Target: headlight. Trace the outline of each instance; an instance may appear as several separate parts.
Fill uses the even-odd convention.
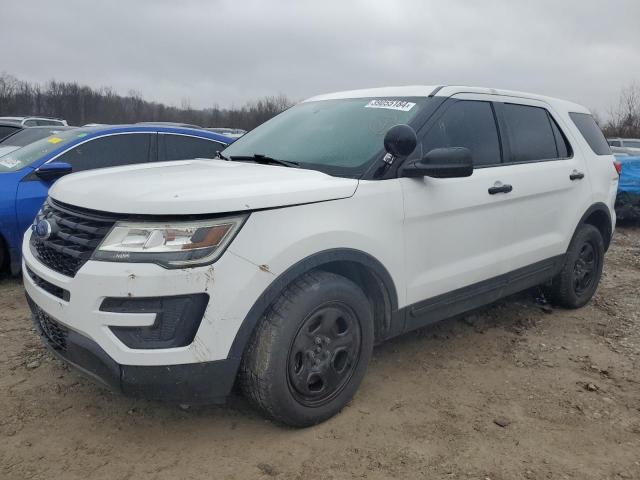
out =
[[[94,253],[93,260],[136,263],[140,262],[155,263],[167,268],[189,267],[211,263],[220,257],[247,217],[242,215],[211,220],[162,223],[140,222],[118,222],[107,235]]]

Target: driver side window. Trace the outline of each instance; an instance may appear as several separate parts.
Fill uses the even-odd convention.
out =
[[[457,101],[446,110],[424,136],[422,140],[422,151],[424,155],[436,148],[459,147],[467,147],[471,152],[474,166],[493,165],[501,163],[501,154],[499,138],[492,106],[489,102],[466,100]]]

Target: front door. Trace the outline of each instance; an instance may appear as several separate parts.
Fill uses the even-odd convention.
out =
[[[491,102],[450,98],[443,106],[443,110],[418,133],[419,149],[425,154],[432,149],[446,147],[466,147],[471,151],[474,164],[473,176],[462,178],[442,179],[428,178],[400,178],[404,199],[405,269],[407,281],[408,329],[457,313],[464,309],[470,297],[482,295],[486,287],[463,289],[505,273],[503,251],[507,242],[505,232],[511,228],[512,220],[505,212],[504,204],[509,201],[508,195],[489,193],[499,180],[502,167],[502,152],[494,109]]]

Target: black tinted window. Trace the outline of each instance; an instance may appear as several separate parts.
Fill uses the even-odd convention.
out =
[[[20,130],[20,127],[17,127],[0,125],[0,139],[2,139],[14,133],[19,130]]]
[[[571,112],[569,115],[576,126],[595,154],[600,155],[610,155],[611,151],[607,142],[602,132],[591,115],[589,114]]]
[[[610,146],[617,147],[621,147],[621,141],[617,140],[609,140],[608,142]]]
[[[555,121],[551,116],[550,121],[555,138],[558,155],[561,158],[566,158],[571,157],[573,153],[570,145],[566,137]]]
[[[85,170],[148,162],[152,134],[121,134],[103,137],[91,140],[72,149],[60,157],[56,161],[66,162],[72,165],[74,172]]]
[[[200,138],[181,135],[165,134],[160,136],[164,139],[164,155],[160,155],[162,160],[181,160],[199,158],[214,158],[217,151],[223,150],[226,146],[221,143]]]
[[[511,151],[511,158],[507,161],[514,162],[522,162],[559,158],[557,150],[551,121],[545,109],[536,107],[511,104],[504,104],[504,118],[508,128]]]
[[[486,165],[497,164],[501,162],[500,145],[492,107],[489,102],[475,101],[459,101],[450,106],[446,111],[430,129],[425,136],[422,144],[423,154],[427,153],[434,148],[458,147],[466,147],[471,151],[474,165]]]
[[[45,126],[62,125],[62,122],[53,120],[49,120],[41,119],[39,120],[37,120],[36,123],[39,126]]]

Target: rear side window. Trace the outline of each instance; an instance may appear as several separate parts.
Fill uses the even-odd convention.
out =
[[[458,147],[467,147],[471,152],[474,165],[478,166],[485,165],[493,165],[501,163],[501,153],[499,139],[494,114],[490,103],[481,101],[462,100],[455,103],[442,115],[426,134],[422,143],[422,150],[424,154],[435,148]]]
[[[572,120],[590,147],[596,155],[611,155],[611,150],[602,132],[591,115],[582,113],[570,112],[569,114]]]
[[[568,158],[572,156],[573,152],[571,147],[566,137],[550,114],[547,112],[550,120],[556,143],[557,152],[559,158]]]
[[[77,146],[59,157],[57,161],[69,163],[75,172],[94,169],[148,162],[151,145],[152,134],[121,134],[97,138]]]
[[[62,122],[53,120],[40,119],[35,122],[39,126],[50,126],[63,125]]]
[[[568,156],[567,148],[565,143],[564,152],[558,152],[555,139],[554,128],[556,128],[545,109],[537,107],[512,104],[503,104],[503,114],[509,134],[509,141],[511,152],[511,158],[506,161],[513,162],[524,162],[554,159]],[[562,136],[558,129],[557,135]]]
[[[168,161],[175,160],[181,160],[199,158],[215,158],[216,152],[222,150],[226,147],[221,143],[205,139],[181,135],[167,134],[163,134],[159,137],[164,140],[164,154],[160,154],[160,159]]]
[[[610,146],[617,147],[621,147],[621,141],[619,140],[609,140],[608,142]]]

